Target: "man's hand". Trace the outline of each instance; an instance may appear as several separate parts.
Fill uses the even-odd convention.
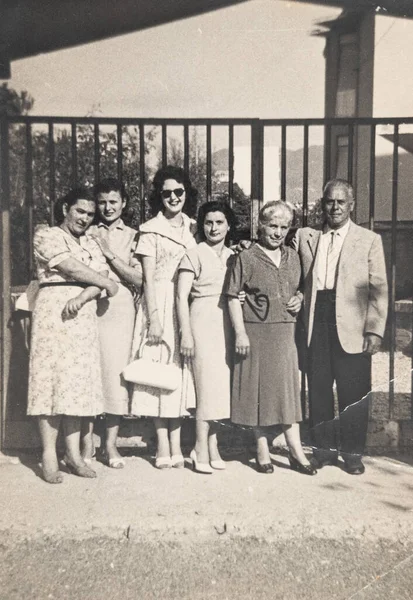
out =
[[[364,335],[363,352],[370,355],[373,355],[379,351],[381,346],[382,341],[381,337],[375,334],[371,333],[367,333]]]

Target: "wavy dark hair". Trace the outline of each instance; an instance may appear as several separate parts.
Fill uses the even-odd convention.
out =
[[[54,215],[55,223],[58,225],[62,224],[65,218],[63,212],[63,205],[66,204],[69,208],[74,205],[75,205],[78,200],[86,200],[94,202],[96,208],[97,203],[91,189],[83,186],[75,186],[63,197],[58,200],[55,204],[54,209]]]
[[[97,201],[100,194],[105,194],[109,193],[113,191],[118,192],[122,200],[127,202],[123,210],[125,211],[128,207],[130,198],[123,183],[115,178],[105,178],[100,181],[94,186],[93,191],[94,196]]]
[[[186,194],[186,200],[182,211],[190,217],[195,217],[197,208],[197,200],[198,192],[192,185],[188,175],[182,168],[170,165],[169,165],[158,170],[155,175],[152,184],[152,190],[149,196],[148,201],[152,216],[156,216],[159,211],[163,211],[164,207],[161,196],[161,192],[165,181],[169,179],[173,179],[184,186]]]
[[[235,237],[235,231],[237,224],[236,217],[233,210],[228,203],[219,200],[206,202],[200,206],[197,218],[197,236],[201,242],[206,240],[204,229],[205,218],[207,214],[211,212],[219,212],[223,213],[230,228],[225,239],[225,243],[228,244],[230,239]]]

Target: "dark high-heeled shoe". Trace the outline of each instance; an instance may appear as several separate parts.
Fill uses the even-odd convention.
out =
[[[274,467],[272,463],[265,463],[263,464],[259,463],[258,457],[259,456],[255,455],[256,467],[257,472],[267,474],[272,474],[274,471]]]
[[[298,472],[302,474],[310,475],[314,475],[317,474],[317,470],[310,464],[306,465],[301,463],[295,458],[290,454],[289,453],[288,458],[290,465],[291,470]]]

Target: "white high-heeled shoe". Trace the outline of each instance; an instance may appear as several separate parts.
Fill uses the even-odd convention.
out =
[[[190,454],[190,459],[192,460],[193,470],[196,472],[204,474],[212,474],[213,470],[209,463],[200,463],[198,462],[196,453],[195,449],[193,449]]]
[[[226,469],[226,465],[224,461],[221,459],[217,459],[219,460],[212,460],[210,461],[210,465],[213,469],[218,470],[224,470]]]

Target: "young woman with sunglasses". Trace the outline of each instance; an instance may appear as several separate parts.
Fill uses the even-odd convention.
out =
[[[153,190],[149,199],[151,210],[155,216],[140,227],[140,236],[136,252],[142,262],[144,285],[144,295],[138,311],[135,329],[133,351],[134,357],[143,348],[144,356],[165,362],[171,352],[171,362],[181,367],[182,376],[180,384],[175,391],[166,393],[154,388],[135,384],[132,396],[132,414],[153,417],[157,436],[157,448],[155,466],[160,469],[173,467],[178,468],[184,467],[180,441],[181,417],[189,414],[187,409],[195,407],[195,392],[191,374],[186,365],[181,366],[179,331],[175,304],[178,266],[187,249],[197,245],[194,237],[196,222],[191,218],[196,212],[196,201],[197,193],[183,169],[168,165],[157,172],[153,181]]]

